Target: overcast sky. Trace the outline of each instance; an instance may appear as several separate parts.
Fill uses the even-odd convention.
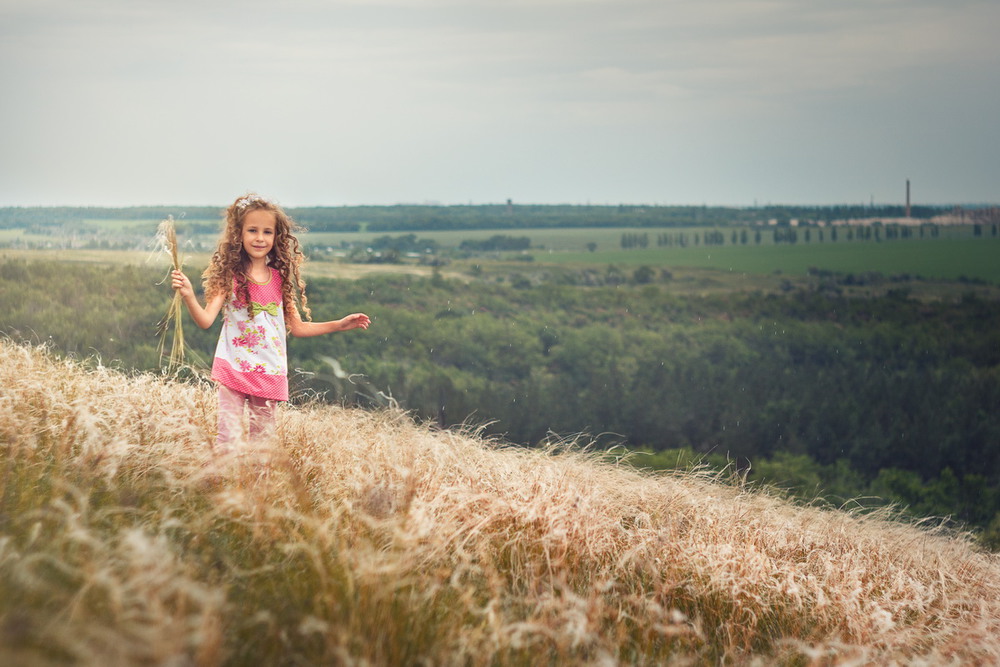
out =
[[[909,177],[915,203],[1000,202],[1000,3],[996,0],[402,0],[0,0],[0,205],[226,204],[244,191],[257,190],[288,206],[415,203],[618,203],[747,205],[773,203],[902,203]]]

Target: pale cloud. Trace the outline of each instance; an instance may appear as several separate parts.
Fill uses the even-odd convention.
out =
[[[1000,149],[993,119],[999,110],[1000,49],[991,33],[1000,22],[1000,4],[990,1],[818,0],[814,1],[696,0],[423,0],[242,2],[124,0],[0,2],[0,83],[9,94],[0,110],[0,203],[115,203],[216,201],[248,187],[284,191],[298,203],[502,200],[509,196],[540,201],[655,201],[748,203],[755,198],[824,201],[889,196],[910,171],[937,184],[944,199],[995,198],[996,166],[987,153]],[[963,101],[962,123],[942,129],[938,116],[957,97]],[[876,166],[852,164],[852,152],[864,150],[887,157]],[[803,159],[828,176],[821,187],[804,176]],[[925,160],[917,170],[912,136],[923,133]],[[933,163],[949,164],[949,174],[934,169]]]

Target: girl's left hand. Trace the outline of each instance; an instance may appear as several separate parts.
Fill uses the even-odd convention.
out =
[[[345,317],[341,320],[343,327],[345,330],[358,328],[367,329],[371,323],[370,317],[363,313],[355,313]]]

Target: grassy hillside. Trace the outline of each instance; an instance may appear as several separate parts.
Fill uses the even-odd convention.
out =
[[[284,407],[276,445],[232,459],[212,458],[214,395],[209,386],[58,361],[39,350],[2,342],[0,351],[0,664],[487,664],[720,662],[785,664],[994,662],[1000,658],[1000,559],[976,550],[967,539],[879,517],[790,505],[774,497],[694,472],[654,477],[574,451],[529,451],[459,433],[432,430],[397,412],[349,410],[319,405]]]

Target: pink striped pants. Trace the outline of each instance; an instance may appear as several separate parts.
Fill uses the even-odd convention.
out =
[[[218,431],[217,448],[223,452],[231,450],[235,444],[243,440],[243,418],[245,407],[249,407],[249,424],[247,440],[252,443],[263,441],[273,436],[276,431],[276,401],[246,394],[232,389],[220,383],[218,387],[219,404],[218,409]]]

